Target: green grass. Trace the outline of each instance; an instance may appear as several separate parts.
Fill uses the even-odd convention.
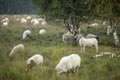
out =
[[[8,27],[6,27],[0,28],[0,80],[119,80],[120,78],[120,66],[119,62],[120,58],[116,57],[117,58],[110,58],[107,56],[100,57],[95,59],[91,59],[91,56],[95,55],[95,48],[86,48],[86,52],[85,53],[81,53],[80,51],[80,47],[78,46],[73,46],[70,44],[64,44],[62,41],[61,37],[63,33],[67,31],[65,28],[59,25],[56,26],[47,24],[48,25],[43,26],[41,25],[35,26],[31,26],[31,24],[29,23],[20,25],[19,23],[15,21],[13,16],[9,15],[11,16],[7,16],[12,20]],[[78,74],[74,73],[75,74],[65,75],[56,74],[55,67],[59,61],[63,56],[66,56],[73,53],[76,53],[80,55],[81,59],[81,65]],[[28,54],[28,56],[31,56],[35,54],[42,54],[44,58],[44,60],[43,67],[38,69],[36,66],[32,71],[28,72],[25,72],[27,58],[24,58],[23,55],[18,54],[20,53],[15,54],[13,58],[12,59],[8,58],[8,54],[13,47],[14,46],[19,44],[21,43],[25,45],[25,49]],[[113,48],[113,37],[112,35],[108,36],[104,33],[104,27],[101,25],[97,28],[89,30],[87,30],[85,25],[83,25],[82,24],[81,29],[85,36],[88,33],[95,33],[99,35],[100,36],[99,47],[99,52],[108,52],[106,51],[112,52],[118,55],[120,54],[120,49],[118,48]],[[32,39],[30,39],[27,41],[23,41],[21,40],[22,36],[22,32],[27,29],[31,29],[32,31]],[[39,29],[41,29],[43,28],[47,30],[47,33],[43,35],[39,35],[38,33]],[[18,17],[22,17],[22,14],[21,16]],[[120,30],[120,28],[117,29]],[[1,17],[0,20],[2,19]],[[119,32],[118,35],[120,34]]]

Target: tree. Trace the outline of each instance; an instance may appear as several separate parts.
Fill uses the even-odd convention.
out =
[[[78,33],[78,30],[81,23],[84,19],[83,16],[86,16],[86,11],[85,7],[86,9],[84,2],[85,4],[84,0],[79,1],[81,0],[35,0],[32,2],[39,6],[41,11],[39,11],[47,16],[52,16],[54,18],[58,18],[64,20],[64,23],[66,27],[70,32],[74,34],[75,37]]]
[[[110,25],[112,25],[112,26],[116,23],[113,23],[118,21],[116,20],[120,21],[117,19],[120,19],[120,14],[119,16],[120,8],[120,3],[119,5],[120,1],[118,0],[33,0],[33,4],[34,3],[40,7],[41,13],[45,14],[47,16],[51,16],[52,18],[56,18],[63,19],[64,21],[64,23],[67,29],[76,36],[78,34],[78,30],[80,26],[81,23],[87,20],[85,19],[88,18],[88,19],[92,17],[94,18],[98,18],[105,19],[110,21]]]
[[[120,11],[120,1],[118,0],[86,0],[86,4],[88,7],[88,11],[90,14],[91,15],[92,13],[92,16],[100,17],[102,20],[108,20],[111,26],[114,27],[115,25],[119,23],[120,17],[119,13]]]

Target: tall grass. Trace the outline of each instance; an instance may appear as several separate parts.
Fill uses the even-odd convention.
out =
[[[94,47],[92,48],[86,48],[86,52],[85,53],[81,53],[80,51],[80,47],[78,46],[73,46],[70,44],[64,44],[62,41],[61,37],[64,32],[66,32],[66,30],[65,28],[60,26],[60,25],[55,26],[53,25],[47,25],[45,26],[39,25],[36,27],[30,27],[30,24],[24,24],[20,25],[19,23],[14,22],[14,19],[13,22],[10,23],[8,27],[1,28],[0,31],[0,80],[119,80],[120,78],[120,66],[119,62],[120,58],[116,57],[117,58],[110,58],[107,56],[100,57],[95,59],[91,59],[91,56],[96,54],[95,51]],[[66,56],[73,53],[76,53],[80,55],[81,59],[81,65],[78,74],[76,73],[68,75],[61,75],[56,73],[55,69],[54,69],[57,64],[61,58],[61,57]],[[36,67],[32,70],[28,72],[25,72],[27,58],[24,58],[22,54],[21,56],[18,52],[12,59],[8,58],[8,54],[13,47],[14,46],[21,43],[22,43],[25,45],[25,49],[28,54],[28,56],[31,56],[35,54],[42,54],[44,58],[43,68],[38,68]],[[88,33],[95,33],[99,35],[100,36],[99,47],[99,51],[103,52],[103,51],[107,52],[106,51],[112,52],[118,54],[116,55],[120,54],[120,49],[118,48],[113,48],[113,42],[112,35],[109,36],[105,35],[104,31],[104,27],[101,25],[97,28],[89,30],[87,30],[85,25],[82,25],[81,27],[82,33],[83,31],[85,36]],[[22,32],[27,29],[31,29],[32,31],[32,39],[29,39],[26,41],[21,40],[22,36]],[[47,33],[43,35],[39,35],[38,33],[39,29],[43,29],[42,28],[46,29]],[[9,16],[10,18],[11,20],[13,16]]]

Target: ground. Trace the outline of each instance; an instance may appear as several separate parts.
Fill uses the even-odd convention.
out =
[[[64,26],[47,23],[47,24],[43,26],[41,24],[34,26],[30,23],[21,24],[15,20],[17,18],[13,15],[6,15],[8,16],[10,20],[10,24],[6,27],[1,27],[0,30],[0,80],[119,80],[120,78],[120,66],[119,62],[120,58],[117,57],[111,58],[109,56],[105,56],[94,59],[90,57],[96,54],[97,54],[94,47],[90,48],[86,48],[86,52],[85,53],[81,53],[79,44],[78,46],[73,46],[70,44],[64,44],[61,37],[63,33],[67,32],[67,30]],[[88,33],[95,33],[100,36],[99,45],[99,52],[111,52],[117,54],[115,55],[120,55],[120,48],[115,48],[113,45],[113,35],[107,36],[104,31],[104,27],[100,24],[98,28],[86,30],[86,24],[82,24],[84,25],[81,25],[81,32],[85,35]],[[81,59],[81,65],[78,74],[76,73],[68,75],[64,74],[64,75],[57,74],[56,70],[55,72],[55,67],[63,56],[66,56],[73,53],[75,53],[80,55]],[[25,45],[25,49],[27,53],[28,57],[30,57],[35,54],[39,54],[43,55],[44,59],[43,67],[38,69],[37,67],[33,68],[34,69],[28,72],[25,71],[26,66],[26,62],[28,58],[24,58],[24,56],[20,53],[15,54],[13,58],[9,58],[8,55],[12,48],[16,45],[21,44],[21,43]],[[22,34],[25,29],[30,29],[32,32],[31,38],[25,41],[22,40]],[[46,34],[42,35],[38,35],[39,30],[44,28],[46,30]],[[26,17],[23,15],[19,15],[19,18],[24,17]],[[4,19],[3,18],[1,14],[0,19]],[[120,30],[119,28],[116,30]]]

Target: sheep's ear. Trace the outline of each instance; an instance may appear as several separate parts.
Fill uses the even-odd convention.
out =
[[[36,63],[32,60],[31,59],[31,64],[35,64]]]

